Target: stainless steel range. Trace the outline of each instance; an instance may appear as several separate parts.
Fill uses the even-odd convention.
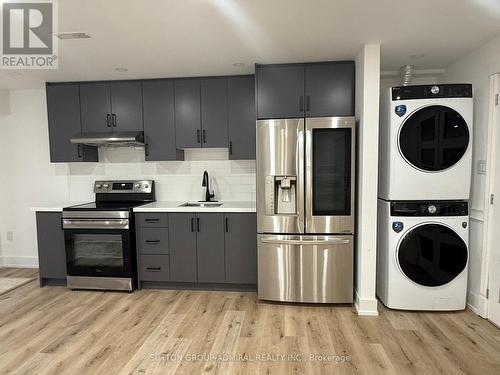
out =
[[[135,228],[133,208],[137,206],[155,201],[155,192],[154,181],[149,180],[129,181],[96,181],[94,185],[95,202],[91,203],[68,207],[63,209],[62,224],[64,230],[67,268],[67,287],[73,289],[98,289],[131,291],[136,288],[137,272],[135,245]]]
[[[353,249],[354,231],[355,119],[351,117],[334,117],[330,118],[310,118],[261,120],[257,121],[257,206],[258,228],[258,295],[260,299],[294,302],[321,303],[349,303],[353,301]]]

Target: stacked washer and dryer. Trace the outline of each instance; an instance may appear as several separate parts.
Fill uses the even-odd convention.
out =
[[[382,99],[381,111],[378,220],[377,294],[383,304],[390,308],[408,310],[463,310],[466,304],[468,263],[468,233],[469,229],[468,202],[470,190],[472,161],[472,124],[473,116],[472,87],[468,84],[445,84],[392,87]]]

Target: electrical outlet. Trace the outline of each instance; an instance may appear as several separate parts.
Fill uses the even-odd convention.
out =
[[[7,231],[6,235],[6,239],[9,241],[13,241],[13,231]]]
[[[477,173],[480,174],[486,174],[486,160],[478,160],[477,163]]]

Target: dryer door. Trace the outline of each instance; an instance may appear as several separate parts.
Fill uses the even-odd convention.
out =
[[[436,105],[422,108],[411,114],[404,122],[401,127],[399,134],[399,149],[406,161],[416,168],[425,171],[433,172],[444,170],[453,166],[460,160],[465,153],[469,144],[469,130],[467,124],[460,114],[453,109],[443,106]]]
[[[435,287],[447,284],[460,274],[466,267],[468,259],[468,253],[467,246],[457,233],[448,227],[443,225],[432,223],[418,226],[408,232],[402,239],[399,245],[397,255],[397,259],[400,269],[409,279],[418,284],[430,287]]]

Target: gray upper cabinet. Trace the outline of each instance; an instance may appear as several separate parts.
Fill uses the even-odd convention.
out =
[[[178,149],[202,147],[201,138],[201,124],[200,101],[200,80],[196,79],[181,79],[174,82],[175,92],[175,116],[176,146]]]
[[[223,148],[228,147],[227,132],[228,113],[227,112],[227,80],[224,76],[220,78],[209,78],[201,80],[201,115],[202,137],[202,147]]]
[[[80,85],[80,100],[82,123],[82,132],[99,132],[112,131],[111,126],[111,108],[110,87],[108,83],[85,83]]]
[[[63,215],[59,212],[38,212],[36,216],[38,247],[39,275],[43,286],[43,279],[66,279],[66,264],[65,245],[64,234],[61,223]]]
[[[354,106],[355,66],[353,62],[348,61],[346,62],[340,62],[322,63],[306,65],[305,70],[305,95],[306,116],[310,117],[333,116],[354,116]]]
[[[298,64],[268,65],[256,65],[256,74],[257,117],[261,119],[329,116],[350,116],[354,114],[355,65],[353,61]]]
[[[47,84],[46,88],[49,132],[50,156],[51,162],[65,162],[98,161],[98,155],[97,148],[82,145],[78,145],[70,143],[70,139],[77,134],[81,132],[81,125],[79,88],[79,84]]]
[[[223,214],[215,213],[197,213],[197,260],[198,282],[219,283],[225,283],[225,269],[224,246],[224,227]]]
[[[143,131],[142,106],[142,94],[140,81],[120,81],[111,83],[84,83],[80,84],[80,92],[82,124],[82,131],[87,132],[131,131]]]
[[[303,65],[291,65],[256,65],[256,72],[257,118],[262,119],[304,117],[304,69]]]
[[[110,84],[111,92],[112,125],[113,131],[143,131],[143,115],[141,83],[138,81],[118,81]]]
[[[257,284],[257,240],[256,236],[257,230],[257,225],[256,214],[252,213],[225,213],[225,253],[226,283],[245,284]]]
[[[228,96],[228,129],[229,151],[229,159],[234,160],[240,160],[247,159],[254,160],[256,157],[255,151],[256,147],[255,143],[256,133],[255,96],[255,79],[253,75],[247,76],[229,77],[227,86]]]
[[[142,82],[145,143],[145,157],[147,161],[159,161],[178,160],[183,158],[182,151],[176,149],[175,138],[174,88],[173,80],[153,80]]]
[[[178,282],[197,282],[196,246],[196,236],[195,227],[196,215],[193,213],[172,213],[168,215],[169,239],[170,267],[170,280]]]

